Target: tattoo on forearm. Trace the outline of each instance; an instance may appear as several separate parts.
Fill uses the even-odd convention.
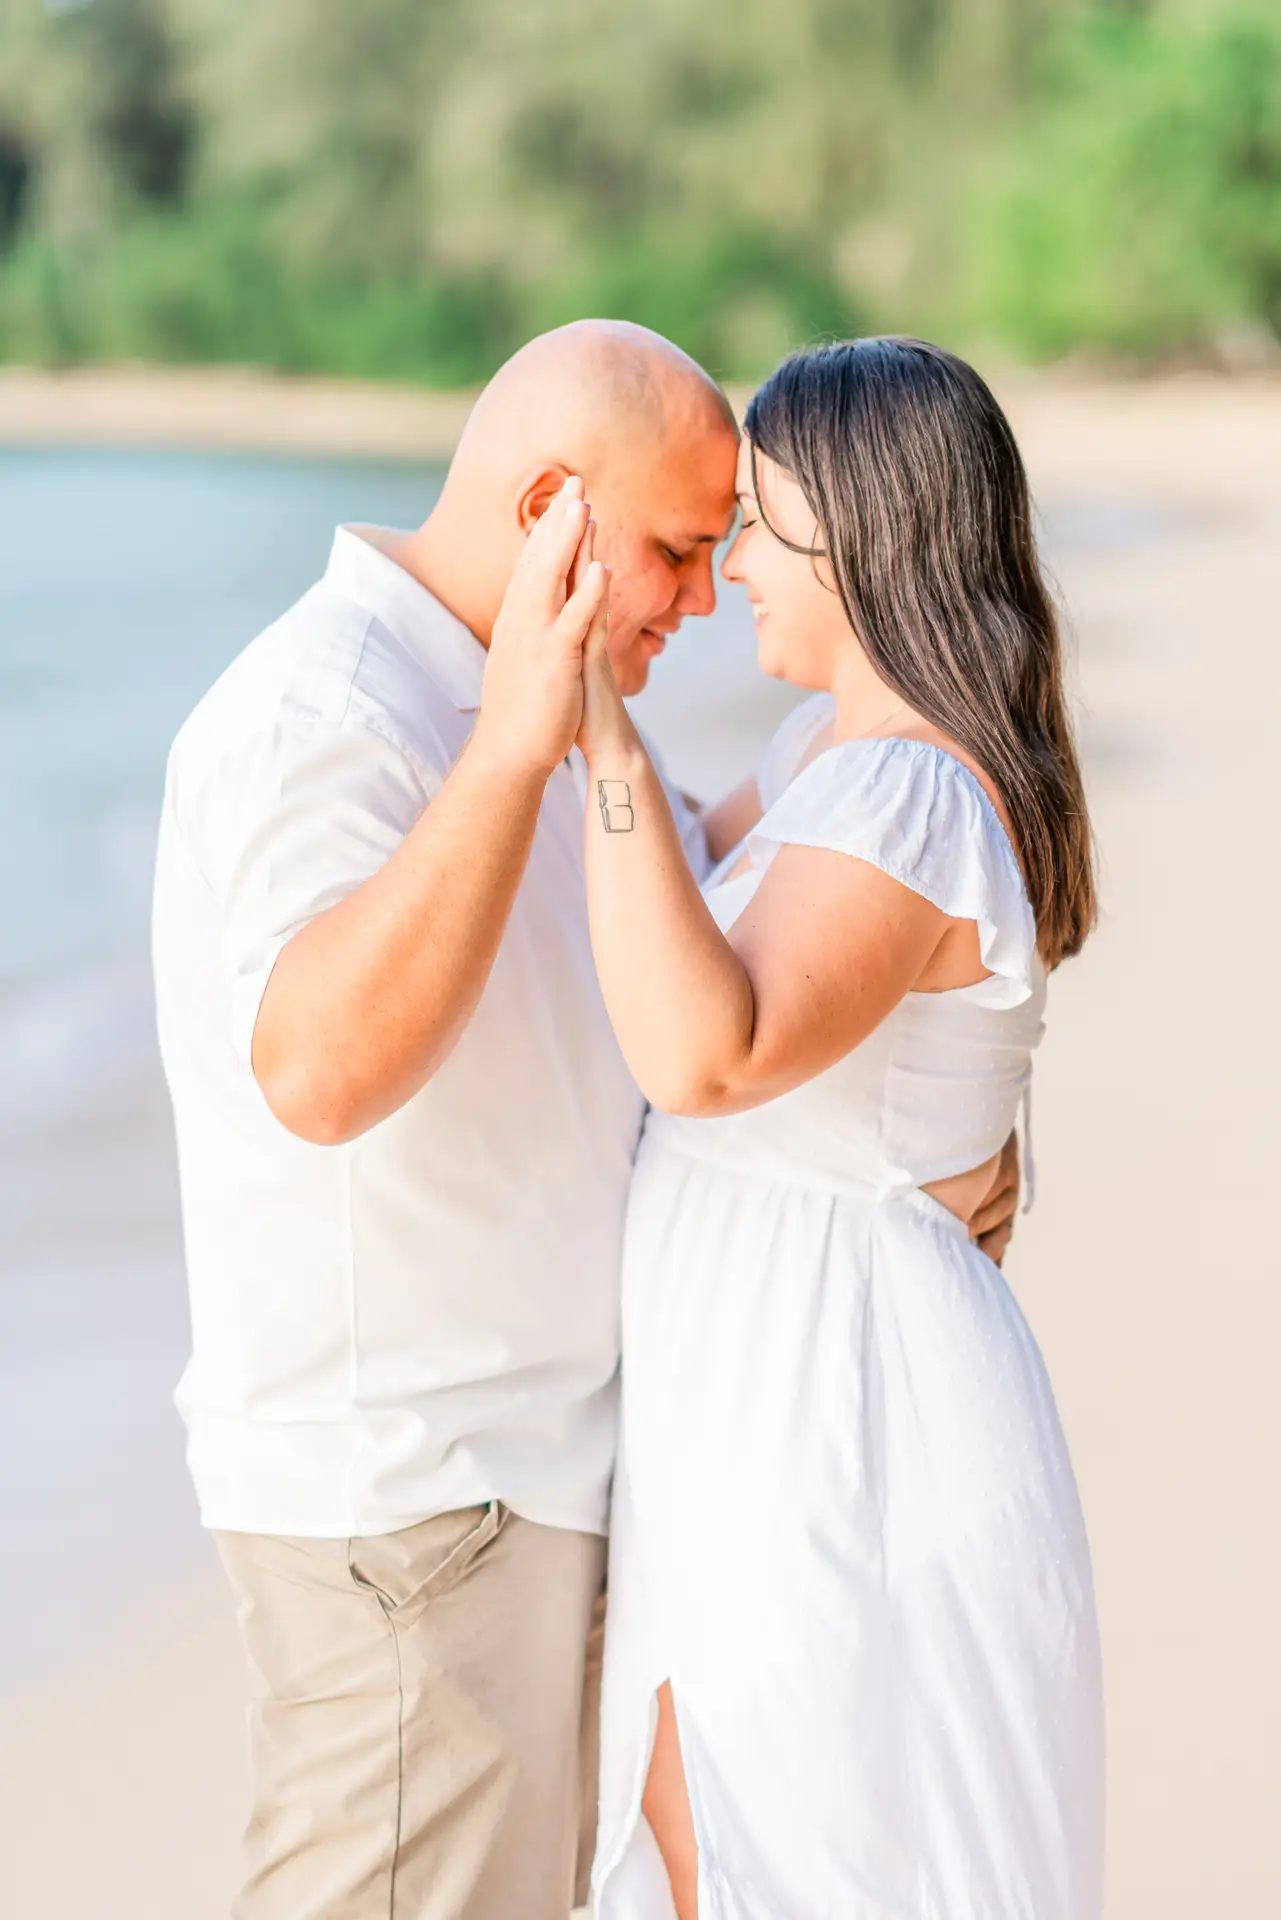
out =
[[[635,820],[629,784],[625,781],[601,779],[597,783],[598,801],[605,830],[609,833],[626,833],[634,830]]]

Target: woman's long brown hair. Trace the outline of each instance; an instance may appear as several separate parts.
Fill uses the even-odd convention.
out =
[[[792,473],[819,521],[826,557],[850,623],[880,676],[906,703],[965,748],[990,777],[1006,804],[1023,865],[1043,959],[1050,968],[1079,950],[1096,918],[1092,833],[1064,690],[1059,626],[1039,567],[1026,473],[1008,422],[987,386],[970,366],[942,349],[914,339],[885,336],[821,346],[789,357],[753,396],[744,423],[753,448]]]

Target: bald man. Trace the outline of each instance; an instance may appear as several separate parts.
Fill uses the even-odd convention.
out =
[[[591,960],[582,877],[581,644],[609,583],[609,651],[623,691],[636,692],[682,617],[713,608],[712,554],[732,515],[737,429],[715,384],[673,346],[637,328],[586,322],[535,341],[502,370],[478,402],[435,509],[417,532],[340,528],[325,577],[235,661],[182,727],[169,761],[157,871],[154,940],[159,1026],[177,1126],[194,1351],[178,1392],[198,1496],[235,1590],[250,1665],[253,1804],[238,1920],[567,1920],[593,1715],[585,1651],[603,1580],[607,1493],[614,1446],[620,1227],[643,1106],[610,1033]],[[707,859],[699,824],[673,793],[692,861]],[[562,582],[592,517],[597,559]]]

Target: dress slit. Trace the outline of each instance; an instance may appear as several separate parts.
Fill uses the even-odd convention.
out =
[[[604,1912],[607,1889],[619,1897],[619,1920],[629,1920],[633,1912],[650,1920],[680,1920],[668,1868],[644,1807],[656,1747],[660,1713],[659,1696],[664,1685],[669,1689],[677,1747],[693,1839],[695,1859],[697,1920],[706,1920],[714,1911],[709,1895],[705,1825],[701,1819],[690,1759],[691,1744],[686,1738],[676,1689],[669,1674],[651,1686],[646,1703],[646,1730],[633,1780],[632,1801],[619,1844],[596,1889],[595,1913]],[[619,1874],[624,1879],[610,1889]]]

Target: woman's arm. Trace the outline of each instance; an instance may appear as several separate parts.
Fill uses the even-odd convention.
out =
[[[629,1066],[650,1102],[675,1111],[691,1110],[707,1060],[738,1057],[750,1048],[754,1008],[747,976],[719,932],[685,858],[665,794],[642,743],[623,712],[616,735],[598,751],[586,752],[591,784],[586,819],[585,865],[593,951],[608,1011]]]
[[[875,868],[839,853],[795,846],[782,849],[728,938],[720,932],[684,859],[666,798],[614,684],[599,632],[589,641],[584,726],[580,738],[592,783],[586,822],[586,873],[593,950],[608,1011],[629,1066],[650,1102],[669,1111],[708,1116],[751,1108],[811,1078],[857,1046],[914,986],[951,923],[937,908]]]

